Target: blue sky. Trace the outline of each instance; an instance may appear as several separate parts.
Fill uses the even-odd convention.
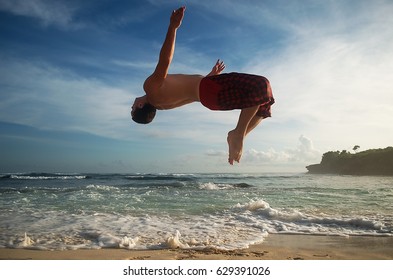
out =
[[[306,1],[260,0],[251,1],[217,0],[162,1],[154,0],[126,1],[94,0],[0,0],[0,172],[176,172],[304,172],[306,165],[319,162],[323,153],[330,150],[351,150],[354,145],[359,145],[361,149],[382,148],[393,145],[393,17],[393,1],[337,0]],[[271,82],[276,103],[272,108],[273,117],[266,120],[246,138],[242,162],[231,167],[227,163],[226,133],[235,127],[239,111],[213,112],[196,103],[173,110],[159,111],[154,122],[146,126],[134,124],[130,118],[130,108],[134,98],[143,94],[142,86],[145,79],[154,69],[172,10],[183,5],[187,6],[185,17],[178,33],[175,54],[169,73],[207,74],[218,58],[224,60],[227,66],[226,72],[246,72],[266,76]]]

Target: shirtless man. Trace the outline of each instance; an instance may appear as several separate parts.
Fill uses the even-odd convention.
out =
[[[269,81],[265,77],[247,74],[238,73],[220,74],[225,68],[224,62],[218,60],[209,74],[205,77],[201,75],[167,74],[174,54],[177,29],[181,26],[186,7],[182,7],[172,12],[166,37],[160,52],[159,60],[154,72],[144,82],[145,95],[135,99],[131,113],[132,119],[138,123],[146,124],[152,121],[156,113],[156,109],[161,110],[171,109],[195,102],[200,102],[206,107],[212,110],[224,110],[241,109],[237,126],[228,133],[227,141],[229,148],[228,162],[233,165],[234,161],[239,162],[242,155],[243,143],[245,136],[257,126],[263,118],[270,117],[270,107],[274,102]]]

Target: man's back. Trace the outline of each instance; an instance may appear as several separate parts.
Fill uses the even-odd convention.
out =
[[[201,79],[202,81],[203,76],[199,75],[169,74],[168,74],[162,83],[157,83],[155,79],[151,76],[145,81],[144,85],[144,89],[146,93],[149,103],[158,109],[170,109],[182,106],[183,105],[194,102],[199,101],[199,86]]]

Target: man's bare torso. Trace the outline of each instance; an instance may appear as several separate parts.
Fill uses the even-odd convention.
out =
[[[198,75],[169,74],[168,74],[161,85],[156,85],[153,78],[149,77],[144,84],[144,89],[146,93],[148,102],[152,105],[158,109],[170,109],[182,106],[183,105],[194,102],[199,101],[199,86],[200,82],[204,76]]]

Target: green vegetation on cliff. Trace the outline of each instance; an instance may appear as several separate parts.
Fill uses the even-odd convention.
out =
[[[316,164],[307,166],[309,173],[318,174],[329,174],[352,175],[382,175],[393,176],[393,147],[388,147],[384,149],[373,149],[355,153],[351,153],[345,150],[341,151],[330,151],[324,154],[320,164]],[[353,151],[356,151],[360,146],[355,146]]]

